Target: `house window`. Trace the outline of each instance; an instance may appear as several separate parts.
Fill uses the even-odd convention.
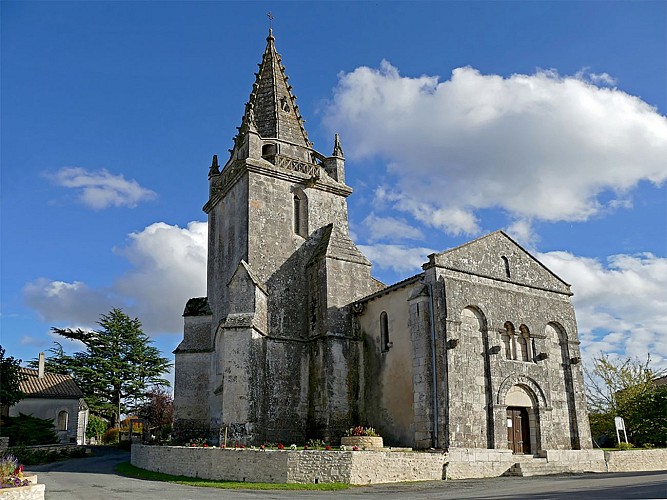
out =
[[[381,348],[382,352],[387,352],[390,348],[392,344],[391,344],[389,336],[388,323],[388,318],[387,313],[383,311],[380,316],[380,334]]]
[[[57,423],[59,432],[60,431],[67,431],[68,429],[68,412],[63,410],[58,413]]]

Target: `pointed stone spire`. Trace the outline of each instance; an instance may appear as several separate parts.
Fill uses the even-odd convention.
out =
[[[265,51],[256,77],[242,123],[250,125],[254,122],[255,129],[263,139],[276,138],[306,148],[312,147],[303,124],[303,120],[295,103],[296,98],[292,93],[292,88],[288,83],[288,77],[281,63],[281,57],[277,52],[275,46],[275,39],[270,28]]]
[[[340,142],[339,134],[336,133],[334,139],[334,147],[333,151],[332,156],[337,157],[344,158],[344,155]]]

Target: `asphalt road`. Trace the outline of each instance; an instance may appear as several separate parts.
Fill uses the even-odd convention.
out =
[[[129,460],[129,453],[112,449],[102,449],[90,458],[75,459],[39,466],[30,467],[29,471],[38,473],[39,482],[46,484],[46,500],[115,500],[119,499],[164,500],[192,500],[222,499],[255,500],[304,498],[319,498],[334,499],[356,497],[375,500],[414,499],[562,499],[572,500],[583,498],[587,500],[604,499],[667,499],[667,471],[655,472],[566,475],[523,478],[505,477],[484,479],[391,484],[352,488],[336,492],[300,491],[269,491],[227,490],[211,488],[199,488],[127,478],[114,474],[114,468],[117,463]]]

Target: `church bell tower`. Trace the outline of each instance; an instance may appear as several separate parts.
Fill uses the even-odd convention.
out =
[[[351,422],[358,411],[358,387],[359,340],[353,336],[351,303],[377,289],[378,283],[370,277],[370,264],[349,237],[347,199],[353,190],[345,184],[344,156],[339,137],[335,135],[332,155],[326,157],[313,148],[270,29],[265,50],[228,160],[221,169],[215,155],[209,170],[209,200],[204,206],[209,225],[207,297],[188,303],[199,313],[189,316],[186,306],[184,340],[176,351],[176,368],[182,370],[181,388],[177,373],[175,393],[177,422],[227,429],[239,442],[257,442],[265,439],[298,442],[307,436],[321,438]],[[197,389],[185,389],[185,380],[196,381]]]

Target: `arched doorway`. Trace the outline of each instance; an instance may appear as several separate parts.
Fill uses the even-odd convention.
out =
[[[537,429],[533,400],[526,389],[519,385],[514,385],[509,390],[506,397],[507,437],[507,446],[516,454],[531,454],[535,448]]]

